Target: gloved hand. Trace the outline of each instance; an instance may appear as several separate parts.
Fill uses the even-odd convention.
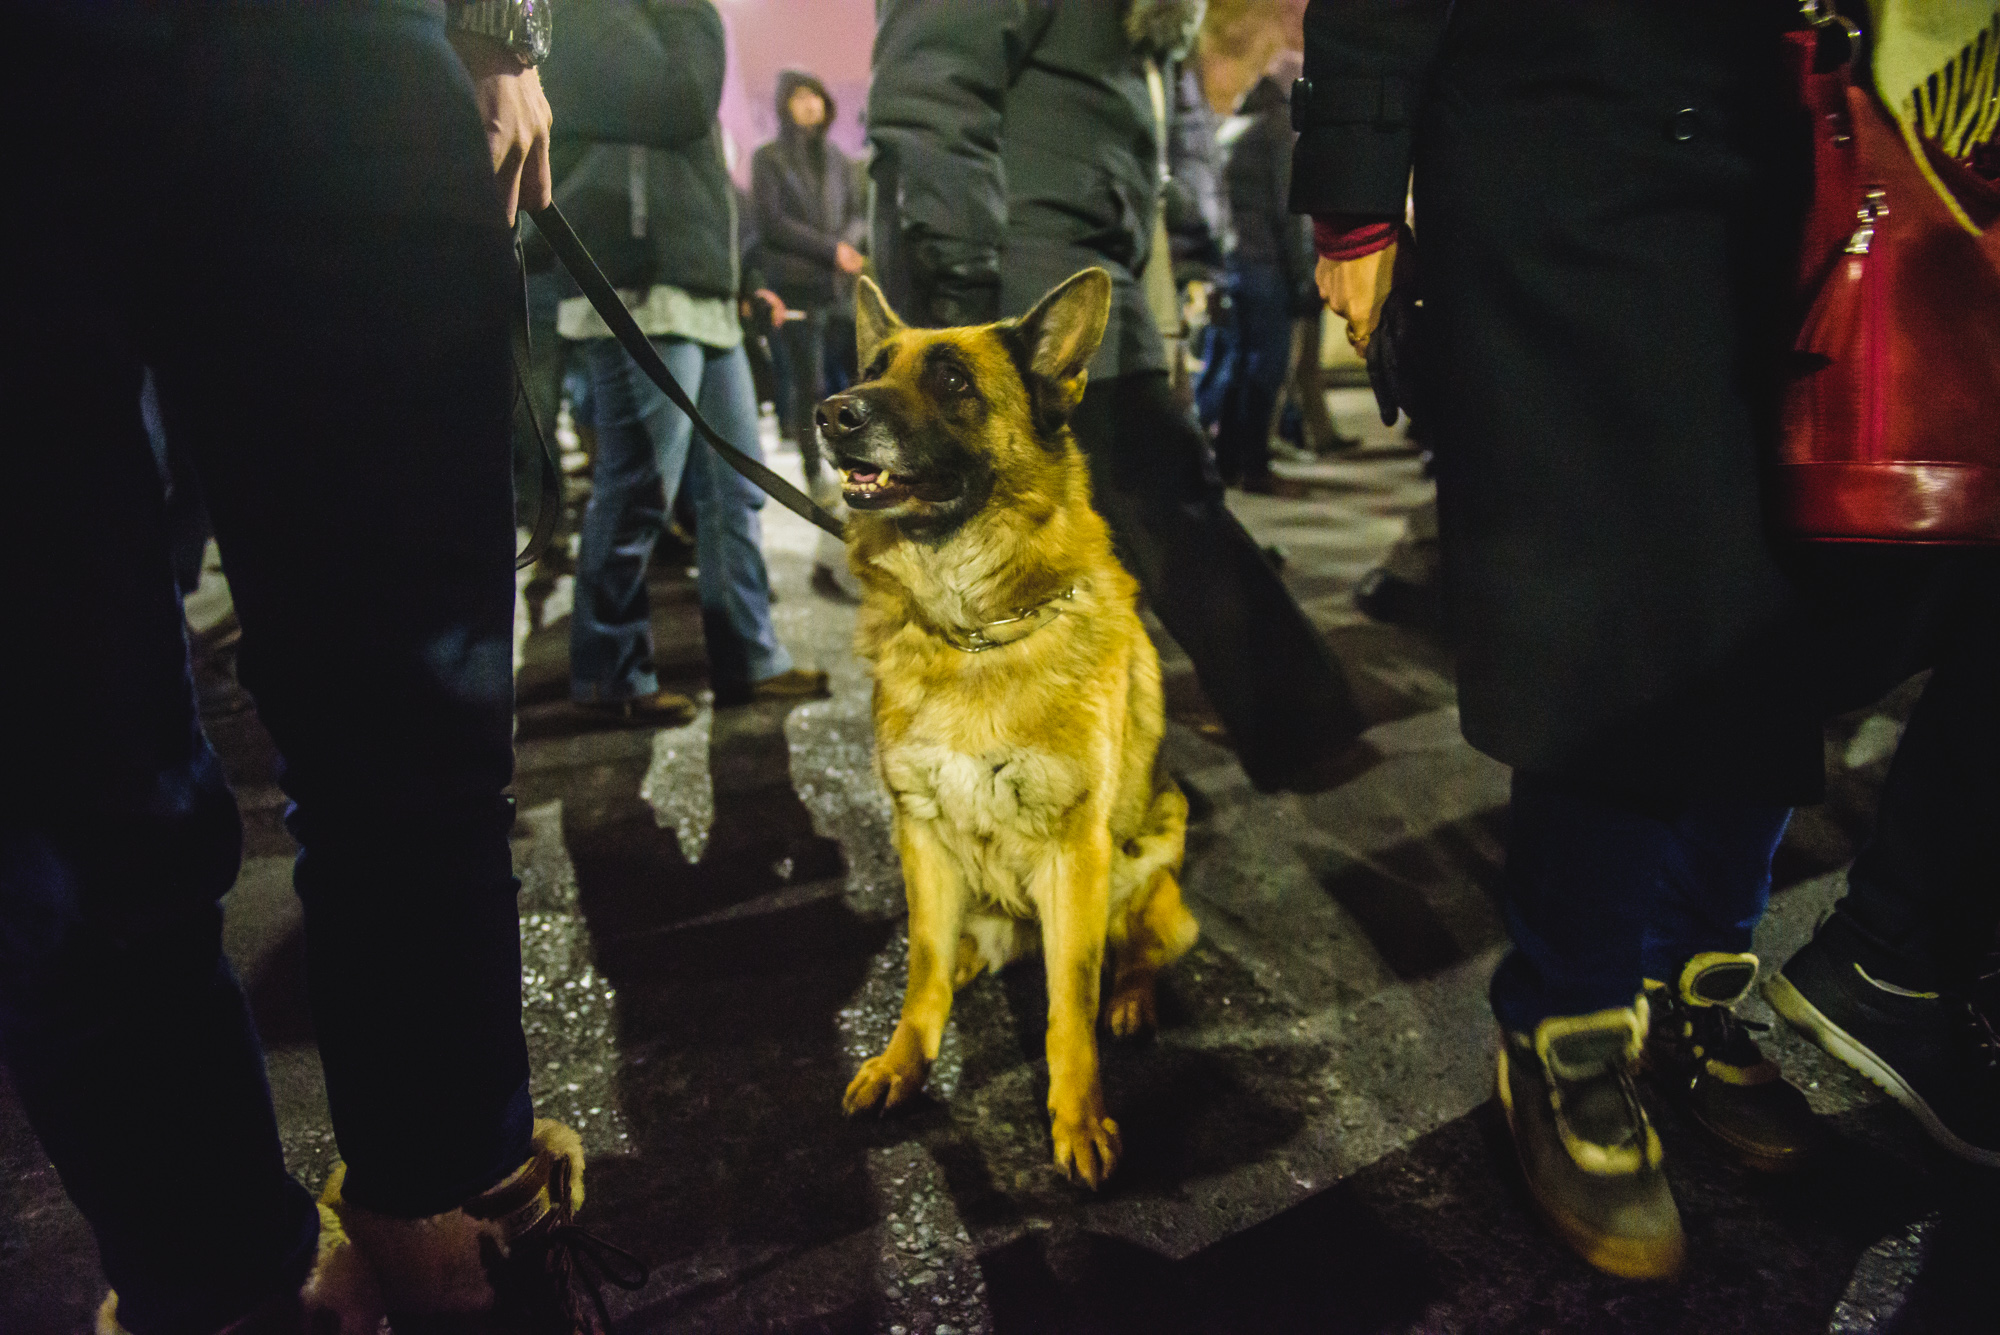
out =
[[[1384,249],[1350,260],[1319,259],[1315,269],[1315,283],[1328,307],[1347,322],[1349,343],[1360,353],[1366,354],[1369,340],[1380,322],[1382,310],[1391,290],[1399,244],[1392,242]]]
[[[1394,287],[1378,314],[1378,323],[1372,336],[1367,339],[1365,358],[1369,377],[1383,424],[1395,426],[1399,409],[1417,418],[1425,393],[1420,345],[1421,302],[1411,283]]]

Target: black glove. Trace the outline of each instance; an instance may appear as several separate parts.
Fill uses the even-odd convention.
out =
[[[1366,367],[1383,423],[1392,426],[1397,422],[1399,409],[1416,419],[1423,411],[1425,391],[1421,343],[1422,305],[1411,284],[1397,284],[1386,299],[1377,328],[1367,344]]]

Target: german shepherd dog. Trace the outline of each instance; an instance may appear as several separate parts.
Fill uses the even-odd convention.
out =
[[[844,1094],[847,1112],[896,1106],[920,1089],[937,1054],[956,988],[1041,946],[1048,978],[1048,1095],[1056,1167],[1096,1188],[1121,1156],[1120,1131],[1103,1104],[1095,1030],[1108,947],[1110,1031],[1126,1037],[1154,1025],[1156,972],[1189,949],[1199,932],[1175,880],[1182,860],[1188,803],[1156,763],[1164,712],[1157,655],[1136,612],[1136,583],[1115,558],[1107,525],[1091,507],[1088,468],[1067,426],[1106,326],[1112,283],[1096,268],[1067,280],[1022,318],[978,327],[923,331],[904,326],[866,277],[858,284],[857,319],[862,383],[820,405],[816,416],[852,514],[846,531],[850,566],[864,587],[856,649],[873,667],[877,768],[890,795],[909,908],[909,974],[901,1017],[886,1051],[864,1063]]]

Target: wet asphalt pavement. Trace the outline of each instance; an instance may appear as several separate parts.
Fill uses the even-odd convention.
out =
[[[652,1263],[645,1289],[613,1297],[621,1331],[1050,1335],[1391,1331],[2000,1332],[2000,1223],[1995,1180],[1943,1156],[1869,1086],[1778,1027],[1768,1044],[1832,1125],[1837,1147],[1820,1169],[1790,1180],[1761,1179],[1724,1161],[1672,1110],[1655,1103],[1691,1245],[1689,1274],[1670,1286],[1613,1281],[1578,1263],[1534,1222],[1490,1096],[1492,1032],[1483,986],[1504,940],[1492,894],[1500,864],[1508,774],[1459,739],[1447,653],[1431,637],[1368,622],[1351,592],[1427,492],[1417,456],[1373,422],[1365,391],[1336,396],[1342,426],[1368,433],[1361,451],[1284,470],[1311,485],[1303,501],[1231,495],[1239,516],[1286,557],[1285,578],[1331,640],[1373,725],[1331,792],[1259,796],[1214,733],[1185,657],[1162,639],[1170,718],[1164,753],[1194,806],[1184,887],[1204,936],[1162,980],[1160,1033],[1147,1043],[1105,1046],[1107,1100],[1125,1132],[1126,1160],[1099,1195],[1068,1185],[1049,1166],[1042,1039],[1047,999],[1035,965],[980,979],[961,994],[926,1095],[888,1117],[843,1118],[839,1096],[852,1070],[887,1039],[901,998],[904,946],[901,882],[871,761],[867,678],[849,650],[853,610],[810,589],[817,533],[772,505],[764,513],[779,632],[799,660],[832,672],[830,700],[715,711],[668,731],[602,729],[566,704],[567,586],[538,581],[523,600],[517,830],[527,1023],[539,1110],[577,1126],[589,1151],[587,1225]],[[257,1007],[292,1169],[316,1187],[335,1155],[304,997],[301,940],[269,744],[251,713],[210,719],[247,815],[246,865],[228,904],[228,944]],[[0,1082],[0,1333],[82,1332],[102,1289],[87,1233]],[[1782,961],[1836,896],[1892,749],[1907,694],[1829,730],[1830,800],[1794,821],[1759,950]],[[668,570],[654,584],[665,684],[698,691],[704,671],[692,584]]]

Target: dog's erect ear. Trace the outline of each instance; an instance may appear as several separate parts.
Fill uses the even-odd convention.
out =
[[[1012,336],[1024,353],[1027,369],[1056,388],[1064,416],[1081,400],[1090,363],[1102,342],[1108,319],[1112,294],[1112,280],[1102,268],[1091,268],[1078,273],[1051,291],[1032,310],[1015,321]]]
[[[864,368],[871,362],[876,351],[884,340],[907,327],[890,308],[879,288],[871,278],[864,275],[858,279],[856,294],[856,317],[858,365]]]

